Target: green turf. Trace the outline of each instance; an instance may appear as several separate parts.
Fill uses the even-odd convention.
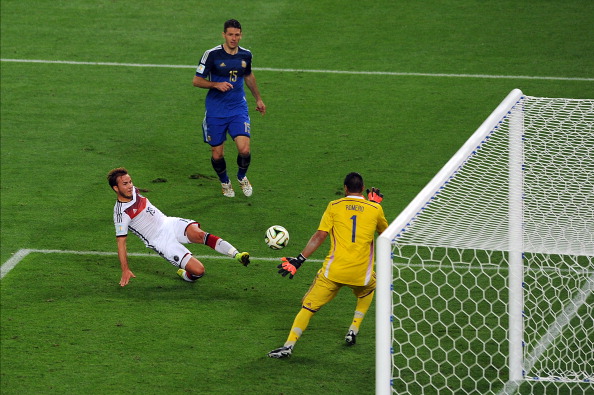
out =
[[[271,262],[255,262],[248,269],[231,260],[209,260],[208,275],[195,285],[179,281],[170,265],[164,265],[159,257],[134,258],[137,264],[136,278],[130,286],[122,288],[117,284],[118,270],[113,264],[114,257],[83,256],[56,254],[31,254],[20,263],[14,273],[2,280],[2,359],[2,393],[236,393],[243,388],[254,393],[274,393],[293,392],[286,386],[294,374],[309,378],[298,387],[302,393],[314,393],[324,379],[326,366],[334,366],[337,380],[324,384],[329,392],[340,392],[347,380],[352,385],[366,387],[373,381],[373,335],[361,340],[358,348],[348,348],[341,343],[343,329],[340,323],[350,319],[350,313],[339,307],[352,305],[344,294],[329,308],[326,319],[312,325],[312,331],[303,338],[302,357],[287,361],[272,360],[265,355],[266,350],[281,344],[295,312],[300,307],[294,295],[304,292],[305,284],[296,280],[281,286],[275,273],[267,269]],[[313,274],[313,268],[306,268],[302,274],[309,279]],[[353,363],[357,368],[357,375],[353,378]],[[39,283],[41,278],[44,286],[30,286]],[[325,344],[324,350],[318,350],[321,343]]]
[[[197,219],[208,230],[263,259],[297,254],[312,234],[328,201],[340,196],[342,178],[349,171],[361,171],[368,185],[379,186],[385,195],[384,208],[389,221],[399,213],[514,87],[534,96],[594,98],[594,80],[531,79],[322,73],[256,70],[256,75],[268,112],[264,118],[252,111],[253,159],[249,174],[255,192],[252,198],[223,199],[209,163],[209,150],[200,137],[205,91],[191,87],[193,69],[203,52],[221,42],[222,21],[233,16],[244,24],[243,45],[254,52],[255,68],[516,76],[594,78],[594,39],[591,27],[592,1],[549,1],[522,4],[512,1],[341,2],[329,1],[252,1],[241,4],[174,1],[3,0],[1,8],[1,58],[6,59],[34,59],[189,66],[169,68],[1,62],[1,263],[23,248],[113,252],[116,248],[112,220],[114,197],[104,177],[115,166],[127,166],[137,186],[150,190],[145,194],[166,214]],[[269,360],[264,354],[283,343],[301,299],[319,263],[307,264],[293,281],[278,277],[273,262],[256,260],[247,269],[222,260],[205,259],[208,275],[193,286],[177,280],[173,267],[156,257],[131,257],[131,267],[137,276],[127,288],[120,289],[117,257],[34,253],[28,256],[1,281],[1,393],[53,393],[372,393],[374,386],[373,305],[355,348],[344,348],[342,342],[355,303],[346,290],[315,317],[290,361]],[[264,230],[271,224],[281,224],[291,231],[291,243],[284,252],[272,252],[263,244]],[[130,252],[148,252],[140,241],[129,237]],[[206,247],[191,246],[195,254],[212,254]],[[313,258],[322,259],[328,246],[323,246]],[[236,150],[229,144],[226,154],[233,159]]]

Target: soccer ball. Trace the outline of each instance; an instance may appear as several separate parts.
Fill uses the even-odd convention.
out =
[[[279,225],[273,225],[267,229],[265,237],[265,241],[268,246],[272,249],[278,250],[283,248],[287,246],[289,241],[289,234],[287,230],[283,227]]]

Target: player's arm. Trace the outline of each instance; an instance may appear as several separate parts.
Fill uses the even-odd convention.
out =
[[[131,271],[128,265],[127,250],[126,240],[127,242],[127,236],[119,236],[116,238],[117,240],[118,256],[122,272],[120,283],[122,287],[128,284],[131,277],[136,277]]]
[[[308,242],[306,246],[301,253],[305,258],[309,257],[319,248],[328,236],[328,232],[319,230],[317,230],[312,236]]]
[[[296,272],[309,256],[311,256],[322,244],[328,236],[328,232],[320,230],[317,230],[312,236],[307,244],[298,257],[281,258],[281,264],[277,266],[280,269],[279,272],[284,278],[288,273],[291,280],[296,273]]]
[[[379,211],[379,213],[376,230],[378,234],[382,233],[387,229],[389,225],[386,218],[382,208],[380,206]]]
[[[265,116],[266,111],[266,107],[261,97],[256,81],[256,79],[253,72],[248,75],[244,76],[244,80],[246,85],[250,90],[252,94],[256,101],[256,110]]]
[[[378,222],[377,229],[377,233],[380,234],[384,232],[387,228],[388,227],[388,223],[385,217],[382,215],[379,220]]]
[[[221,82],[213,82],[206,79],[198,76],[194,76],[193,81],[193,86],[196,87],[206,89],[216,89],[222,92],[226,92],[233,89],[233,85],[229,82],[225,81]]]

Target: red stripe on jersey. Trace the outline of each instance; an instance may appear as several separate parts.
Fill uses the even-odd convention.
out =
[[[125,210],[125,212],[132,220],[146,208],[147,200],[146,198],[137,193],[136,194],[136,202]]]

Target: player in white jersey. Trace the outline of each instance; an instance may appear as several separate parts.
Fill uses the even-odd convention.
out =
[[[118,250],[118,256],[122,271],[120,286],[126,286],[134,275],[130,269],[128,263],[126,241],[129,230],[138,236],[147,246],[155,251],[178,269],[178,275],[186,281],[193,282],[204,275],[205,270],[204,266],[183,244],[192,243],[205,244],[220,253],[234,258],[246,267],[250,262],[248,252],[240,252],[228,242],[219,237],[201,230],[199,222],[187,219],[166,216],[135,188],[126,168],[117,168],[110,171],[107,176],[109,184],[118,197],[114,209],[114,220]]]

